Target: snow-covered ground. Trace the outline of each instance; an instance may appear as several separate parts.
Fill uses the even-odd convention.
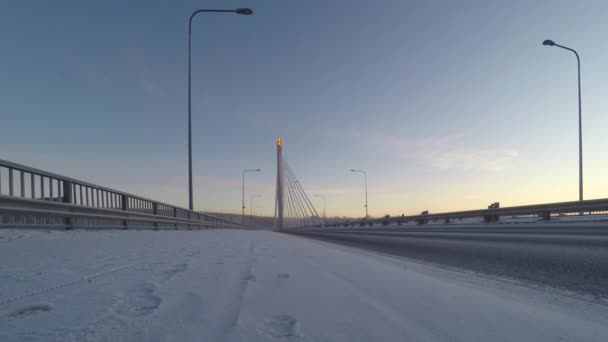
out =
[[[554,290],[532,289],[501,280],[475,276],[470,273],[437,267],[273,232],[234,230],[188,231],[31,231],[1,230],[0,235],[0,341],[400,341],[608,341],[608,307],[572,297]]]

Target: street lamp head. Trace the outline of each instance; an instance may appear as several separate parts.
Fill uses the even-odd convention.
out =
[[[543,44],[543,45],[548,46],[554,46],[555,44],[556,43],[551,40],[548,39],[544,41]]]
[[[238,14],[245,15],[249,15],[253,14],[253,11],[251,9],[247,8],[240,8],[235,11]]]

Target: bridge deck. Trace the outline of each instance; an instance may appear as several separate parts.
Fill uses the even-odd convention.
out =
[[[441,268],[375,254],[296,236],[262,231],[226,230],[200,231],[30,231],[2,230],[0,237],[0,340],[79,341],[83,340],[140,341],[265,341],[274,339],[296,341],[386,341],[411,340],[490,341],[543,341],[548,340],[605,341],[608,334],[608,307],[548,289],[528,288],[507,281],[477,276],[467,272]]]

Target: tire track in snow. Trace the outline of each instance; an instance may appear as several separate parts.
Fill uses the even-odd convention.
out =
[[[308,258],[302,258],[305,262],[311,265],[315,268],[324,270],[327,274],[341,282],[352,291],[356,294],[355,298],[358,298],[367,305],[384,317],[386,321],[389,321],[397,327],[407,330],[408,336],[413,337],[412,340],[426,341],[427,340],[433,340],[436,338],[412,324],[407,324],[404,320],[400,319],[401,315],[398,311],[386,305],[386,304],[377,302],[372,295],[363,289],[359,288],[353,281],[335,271],[328,270],[324,264],[312,260]]]
[[[8,314],[7,317],[12,318],[22,317],[26,317],[34,315],[41,312],[46,312],[50,311],[54,309],[54,306],[50,304],[33,304],[35,305],[31,305],[24,307],[23,307]]]
[[[254,252],[254,242],[250,241],[248,261],[245,271],[240,281],[237,286],[236,291],[237,293],[235,297],[236,298],[234,306],[229,310],[227,322],[226,326],[222,328],[224,340],[229,340],[229,336],[234,332],[234,328],[237,326],[242,309],[242,303],[246,293],[248,285],[250,281],[255,281],[254,266],[256,260],[256,256]]]

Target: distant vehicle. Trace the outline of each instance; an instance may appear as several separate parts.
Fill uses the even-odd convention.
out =
[[[382,225],[385,226],[390,224],[390,221],[386,220],[384,221],[382,221]],[[390,218],[390,214],[389,216],[388,214],[384,216],[385,219],[389,219]]]

